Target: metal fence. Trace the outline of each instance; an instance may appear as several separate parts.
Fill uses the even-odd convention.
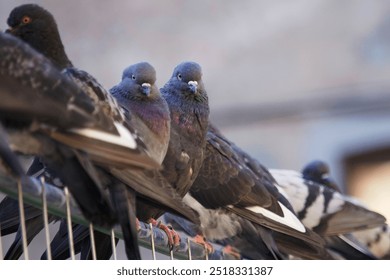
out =
[[[122,233],[119,226],[110,229],[94,226],[85,219],[77,205],[69,193],[66,188],[62,190],[36,178],[28,177],[22,180],[17,179],[0,172],[0,192],[12,198],[17,199],[19,203],[20,223],[22,234],[24,258],[29,260],[24,214],[23,207],[24,203],[31,205],[42,210],[45,227],[46,248],[48,259],[50,259],[50,236],[48,218],[48,213],[62,218],[66,218],[68,227],[71,259],[75,259],[72,232],[72,223],[80,224],[89,227],[91,240],[91,244],[95,245],[93,231],[96,230],[111,236],[112,241],[113,260],[117,259],[114,237],[122,239]],[[192,241],[190,237],[180,233],[181,240],[180,245],[171,250],[168,249],[168,239],[166,233],[160,229],[144,223],[140,222],[141,228],[138,233],[139,245],[151,251],[152,259],[156,259],[156,251],[168,256],[172,259],[235,259],[236,257],[226,253],[220,249],[216,249],[213,253],[208,254],[206,248],[199,244]],[[0,260],[4,258],[4,246],[0,229]],[[94,245],[91,250],[93,259],[97,258]]]

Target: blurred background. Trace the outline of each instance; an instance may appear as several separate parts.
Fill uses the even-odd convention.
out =
[[[91,73],[108,89],[119,81],[124,68],[136,62],[148,61],[157,69],[158,85],[162,86],[169,78],[174,67],[184,60],[198,61],[202,66],[211,107],[211,119],[230,139],[270,168],[301,170],[304,165],[315,158],[329,163],[334,177],[347,193],[358,197],[369,206],[390,218],[390,1],[348,0],[242,1],[170,0],[162,1],[110,0],[25,1],[1,0],[0,5],[0,29],[5,30],[8,14],[17,5],[34,2],[48,9],[56,18],[67,53],[74,65]]]

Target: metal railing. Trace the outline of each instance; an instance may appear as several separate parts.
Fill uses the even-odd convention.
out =
[[[111,229],[95,226],[89,223],[83,216],[80,210],[66,188],[62,190],[37,178],[27,177],[21,180],[8,175],[0,171],[0,191],[6,195],[19,201],[20,214],[24,253],[25,259],[28,259],[28,249],[26,236],[25,221],[23,213],[23,207],[24,203],[31,205],[42,210],[42,214],[45,226],[45,231],[47,256],[50,260],[50,238],[48,220],[48,213],[62,218],[66,218],[68,222],[68,232],[70,235],[70,251],[71,259],[75,259],[72,240],[72,223],[80,224],[90,228],[90,233],[96,230],[111,236],[112,240],[113,258],[116,259],[116,251],[114,238],[123,239],[121,229],[117,226]],[[168,242],[168,237],[164,231],[151,225],[140,222],[141,227],[138,233],[139,245],[152,251],[153,259],[156,259],[156,252],[170,256],[171,259],[234,259],[237,257],[227,254],[222,250],[216,249],[212,254],[207,254],[207,250],[202,245],[192,242],[190,237],[180,233],[181,240],[180,245],[169,251]],[[1,234],[0,237],[0,259],[3,259],[4,250]],[[94,246],[92,249],[92,254],[96,259],[96,252]],[[91,234],[91,242],[95,236]],[[0,225],[0,235],[1,233],[1,223]],[[94,245],[95,241],[90,243]]]

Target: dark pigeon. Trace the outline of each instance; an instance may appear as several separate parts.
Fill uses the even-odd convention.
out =
[[[234,237],[242,248],[252,247],[251,257],[243,250],[239,251],[244,257],[269,259],[278,258],[287,258],[287,255],[292,254],[306,258],[325,258],[329,257],[322,248],[323,240],[318,236],[304,227],[295,214],[286,198],[276,189],[276,182],[266,169],[222,135],[214,126],[210,124],[207,135],[207,143],[203,165],[190,191],[191,196],[186,196],[184,201],[196,208],[201,213],[202,230],[207,238],[213,240],[221,240]]]
[[[114,126],[113,121],[104,114],[102,110],[96,108],[90,98],[84,94],[67,78],[54,68],[50,62],[23,42],[12,36],[5,34],[0,34],[1,45],[0,52],[2,59],[0,76],[2,101],[0,107],[0,116],[6,129],[13,147],[22,153],[39,155],[46,161],[58,166],[58,171],[69,174],[74,167],[79,165],[78,173],[80,178],[88,178],[89,186],[79,187],[79,183],[69,187],[84,213],[89,218],[103,224],[107,222],[111,224],[114,220],[110,213],[109,201],[102,196],[100,189],[92,187],[97,184],[99,180],[91,179],[85,168],[81,167],[78,157],[82,152],[75,153],[73,149],[69,149],[67,145],[60,144],[52,139],[53,125],[57,124],[56,133],[63,133],[78,139],[84,129],[90,130],[102,126],[108,133],[119,134],[116,130],[107,131],[108,125]],[[125,151],[138,156],[139,152],[128,147]],[[148,161],[152,162],[144,150],[144,156]]]
[[[122,184],[123,178],[118,179],[116,176],[106,176],[105,172],[114,174],[121,168],[135,165],[142,168],[154,169],[160,165],[154,159],[149,156],[149,150],[146,156],[141,154],[147,150],[141,136],[135,134],[135,132],[126,120],[125,112],[117,104],[114,98],[108,93],[89,75],[85,72],[74,68],[66,68],[65,73],[88,94],[89,99],[93,104],[91,112],[94,113],[96,107],[101,109],[105,116],[110,116],[111,123],[107,122],[103,130],[108,130],[112,129],[119,134],[136,137],[130,138],[131,142],[121,142],[114,138],[115,145],[106,146],[102,146],[98,137],[102,135],[78,130],[73,128],[71,134],[58,131],[51,132],[50,136],[56,140],[71,146],[72,148],[81,149],[88,154],[89,158],[96,164],[110,166],[103,174],[106,185],[111,185],[111,195],[116,197],[114,199],[122,199],[122,203],[114,203],[114,207],[122,205],[128,208],[128,201],[123,200],[124,193],[129,192]],[[10,19],[15,18],[23,21],[23,12],[32,20],[25,24],[15,24],[16,20],[9,20],[12,29],[10,32],[14,34],[21,34],[26,27],[26,25],[36,27],[28,31],[32,31],[45,33],[45,43],[50,44],[52,40],[57,40],[60,36],[50,36],[51,32],[45,32],[41,30],[54,22],[52,17],[47,16],[48,12],[36,5],[22,5],[14,10],[11,14]],[[154,187],[152,179],[145,183],[149,184],[148,188],[144,187],[143,183],[137,174],[130,173],[125,180],[132,180],[133,184],[131,188],[139,190],[142,196],[148,198],[150,191]],[[166,197],[170,202],[174,200],[173,206],[165,205],[166,209],[173,207],[177,209],[182,206],[174,198],[168,195],[154,194],[153,201],[161,201]],[[193,213],[185,209],[180,209],[181,213],[185,213],[193,219],[196,219]],[[30,35],[26,37],[34,41],[34,46],[37,48],[41,45],[35,41],[40,36],[34,37]],[[133,156],[126,156],[126,151],[131,145],[133,149]],[[83,168],[86,164],[89,168],[94,168],[93,164],[83,161]],[[58,53],[54,53],[50,59],[56,61]],[[45,25],[34,25],[38,22],[45,22]],[[128,223],[130,220],[125,218],[121,220]],[[73,134],[81,135],[82,137],[76,138]],[[127,213],[127,211],[119,211],[116,208],[117,212]],[[60,66],[69,66],[68,62]],[[101,171],[96,175],[102,176]],[[56,51],[63,51],[62,47]],[[63,53],[62,57],[67,55]],[[47,55],[51,55],[50,51]],[[66,180],[66,177],[61,179]]]
[[[36,4],[26,4],[17,7],[12,10],[7,20],[9,28],[6,32],[10,33],[26,42],[35,49],[51,60],[52,63],[60,70],[67,68],[72,67],[72,63],[67,56],[59,34],[56,22],[52,14]]]

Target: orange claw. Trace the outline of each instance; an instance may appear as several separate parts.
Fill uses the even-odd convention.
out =
[[[222,251],[225,255],[226,254],[233,256],[237,259],[241,259],[241,255],[238,250],[230,245],[228,245],[224,247]]]
[[[195,243],[199,244],[206,248],[208,254],[212,254],[214,252],[214,248],[211,243],[207,242],[204,236],[198,234],[193,238],[192,239]]]
[[[160,221],[156,221],[155,219],[151,218],[147,221],[150,223],[154,226],[162,230],[167,234],[168,240],[168,245],[171,251],[174,247],[176,247],[180,245],[180,243],[181,239],[179,234],[172,228],[173,227],[168,225],[168,226],[164,224]]]

